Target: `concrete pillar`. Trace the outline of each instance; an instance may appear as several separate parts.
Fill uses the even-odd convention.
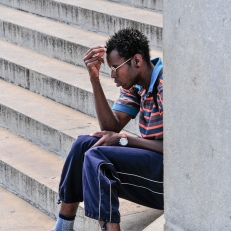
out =
[[[165,79],[164,96],[165,105],[164,128],[165,133],[164,142],[165,180],[165,231],[231,231],[231,225],[231,0],[164,0],[164,75]]]

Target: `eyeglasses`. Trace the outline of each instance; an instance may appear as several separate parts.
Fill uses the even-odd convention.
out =
[[[115,73],[117,69],[122,66],[126,63],[132,59],[132,57],[130,58],[117,67],[116,68],[112,66],[110,67],[112,71],[115,71]]]

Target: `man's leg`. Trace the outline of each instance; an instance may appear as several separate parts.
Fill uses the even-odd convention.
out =
[[[61,208],[59,214],[59,216],[54,228],[53,227],[52,231],[73,231],[74,222],[75,218],[75,214],[76,214],[79,203],[80,202],[75,203],[67,204],[63,202],[61,204]]]
[[[157,209],[163,209],[163,155],[147,150],[124,147],[99,146],[89,150],[86,152],[85,157],[83,171],[83,185],[85,209],[85,215],[100,221],[101,227],[106,223],[107,230],[119,230],[120,217],[118,196],[142,205]]]
[[[79,202],[75,203],[68,204],[63,202],[61,204],[60,213],[66,216],[75,216],[79,205]]]
[[[64,165],[62,173],[59,187],[59,191],[60,201],[62,201],[59,215],[55,227],[52,229],[55,231],[73,231],[74,220],[77,210],[79,203],[83,201],[82,177],[82,168],[84,156],[85,152],[94,145],[95,142],[99,139],[95,137],[85,136],[79,136],[77,140],[75,141],[67,158]]]
[[[74,215],[76,214],[79,203],[65,204],[67,203],[62,202],[61,204],[60,213],[68,217],[76,216]],[[110,222],[105,224],[105,222],[101,221],[99,221],[100,226],[102,229],[104,225],[107,231],[120,231],[120,225],[117,223],[110,223]]]
[[[101,221],[99,221],[100,227],[102,228],[106,228],[106,231],[120,231],[120,227],[119,223],[110,223],[110,222],[105,224],[105,222]]]

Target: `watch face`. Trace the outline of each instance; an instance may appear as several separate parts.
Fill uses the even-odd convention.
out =
[[[127,138],[123,138],[123,136],[120,140],[120,144],[124,146],[127,145],[128,142]]]

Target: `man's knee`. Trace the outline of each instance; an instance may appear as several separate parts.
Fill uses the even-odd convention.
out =
[[[105,146],[99,146],[92,148],[85,152],[84,157],[84,165],[83,165],[86,172],[88,172],[88,171],[90,168],[92,172],[93,171],[97,172],[99,167],[103,164],[105,165],[106,164],[108,165],[110,161],[109,161],[105,152]]]
[[[94,145],[95,141],[96,143],[98,139],[94,137],[92,137],[88,135],[80,135],[82,136],[78,136],[78,137],[74,142],[73,144],[70,152],[69,155],[70,156],[78,157],[79,155],[81,156]]]
[[[85,153],[85,159],[87,160],[91,160],[92,158],[94,159],[98,159],[98,155],[99,157],[101,152],[102,154],[101,146],[99,146],[92,148],[88,149]]]

